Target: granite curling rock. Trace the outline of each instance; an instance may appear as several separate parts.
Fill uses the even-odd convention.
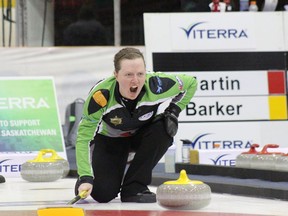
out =
[[[210,203],[211,199],[211,188],[206,184],[200,181],[194,180],[190,180],[187,175],[185,170],[181,170],[179,179],[175,181],[169,181],[165,182],[157,188],[156,193],[156,198],[159,205],[166,208],[171,209],[191,210],[195,210],[200,209],[206,207]]]
[[[245,168],[250,168],[251,161],[254,156],[258,153],[256,149],[257,148],[259,147],[259,144],[252,144],[250,148],[247,152],[243,152],[236,157],[236,167]]]
[[[22,165],[20,173],[21,177],[25,180],[31,182],[50,182],[55,181],[61,178],[63,174],[63,168],[62,164],[55,159],[51,157],[44,157],[46,153],[45,151],[40,151],[35,159],[31,160],[29,160],[23,164]]]
[[[275,166],[276,170],[281,171],[283,171],[288,172],[288,153],[287,153],[285,154],[284,154],[281,156],[277,158],[276,157]]]
[[[268,151],[268,148],[277,148],[280,146],[277,144],[266,144],[261,151],[256,154],[251,160],[251,167],[252,169],[269,170],[276,170],[275,163],[278,157],[280,157],[285,153],[281,152],[277,152],[273,151],[272,152]]]
[[[52,155],[51,154],[51,159],[52,159],[62,164],[63,173],[62,174],[62,178],[63,178],[67,177],[70,171],[70,166],[68,161],[58,155],[56,151],[53,149],[43,149],[41,150],[44,155],[46,154],[47,156],[50,152]]]

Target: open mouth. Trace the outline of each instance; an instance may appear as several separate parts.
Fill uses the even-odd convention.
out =
[[[131,87],[130,88],[130,92],[134,93],[137,92],[138,87],[137,86],[133,86]]]

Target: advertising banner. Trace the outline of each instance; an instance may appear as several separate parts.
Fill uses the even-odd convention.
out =
[[[6,177],[20,177],[21,165],[28,160],[33,160],[41,149],[53,149],[58,152],[61,157],[66,159],[67,157],[62,134],[62,129],[59,116],[54,83],[53,77],[2,77],[0,80],[0,174]]]
[[[11,177],[16,178],[21,176],[21,170],[22,164],[23,164],[29,160],[32,160],[36,158],[37,154],[32,152],[25,152],[13,153],[9,152],[11,153],[1,153],[0,156],[0,175],[2,175],[5,177]]]
[[[212,165],[223,166],[236,166],[237,160],[237,156],[244,152],[247,152],[247,150],[235,149],[224,149],[216,150],[218,149],[213,149],[211,150],[198,150],[199,158],[199,163],[202,164]],[[283,153],[287,152],[288,148],[278,148],[274,149],[269,147],[268,152],[283,152]],[[261,151],[262,147],[256,150]]]
[[[255,36],[255,21],[253,13],[237,15],[240,20],[241,18],[241,22],[234,22],[234,13],[221,13],[216,16],[212,13],[200,13],[195,16],[190,13],[184,13],[171,16],[171,20],[170,31],[172,35],[172,50],[203,50],[203,48],[211,50],[236,49],[256,49]],[[222,22],[224,18],[227,22]]]
[[[61,126],[60,125],[53,78],[7,78],[0,78],[0,152],[23,152],[38,151],[45,148],[51,148],[59,152],[63,152],[64,150]]]
[[[217,153],[218,156],[223,154],[220,152],[230,151],[229,156],[231,163],[231,165],[234,164],[237,154],[248,150],[252,144],[259,144],[258,152],[267,144],[275,144],[279,145],[279,148],[269,149],[269,151],[280,151],[284,153],[288,153],[288,146],[287,142],[288,136],[286,128],[288,127],[288,121],[272,121],[258,122],[254,121],[248,122],[242,121],[244,122],[228,122],[224,123],[218,122],[206,122],[184,123],[179,124],[179,128],[175,137],[176,153],[176,162],[182,162],[182,150],[183,139],[191,143],[191,149],[195,149],[199,150],[199,156],[200,162],[204,162],[208,164],[212,164],[211,158],[215,158],[212,154]],[[218,149],[214,149],[216,145]],[[225,158],[227,159],[228,154]]]

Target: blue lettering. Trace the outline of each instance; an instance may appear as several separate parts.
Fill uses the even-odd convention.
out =
[[[194,143],[193,144],[193,148],[198,149],[213,149],[215,145],[216,144],[220,144],[220,148],[223,149],[241,149],[250,148],[252,144],[250,143],[253,143],[249,141],[233,140],[210,140],[205,140],[201,141],[198,141]]]
[[[212,142],[210,141],[201,141],[199,147],[201,150],[202,148],[202,144],[204,144],[204,149],[209,149],[209,144]]]
[[[18,172],[19,170],[19,165],[11,165],[11,167],[10,171],[13,172]]]
[[[210,29],[212,30],[207,30],[207,38],[212,39],[216,39],[217,38],[215,34],[215,30],[213,29],[214,30]]]
[[[240,140],[236,140],[235,139],[234,144],[235,149],[237,147],[241,148],[241,147],[243,144],[244,143]]]
[[[218,32],[218,38],[222,38],[220,37],[226,38],[226,30],[222,29],[219,29]]]
[[[199,135],[192,140],[191,143],[192,148],[199,149],[213,149],[215,145],[216,144],[220,144],[220,148],[225,149],[243,149],[250,148],[253,143],[254,143],[253,141],[235,140],[211,140],[207,139],[207,136],[212,134],[210,133],[205,133]]]
[[[220,156],[219,157],[214,160],[215,159],[211,159],[211,161],[212,161],[214,165],[227,166],[235,166],[236,162],[236,160],[234,159],[229,159],[231,160],[225,159],[223,158],[229,154],[225,154]]]
[[[203,34],[205,30],[198,30],[196,31],[200,33],[200,38],[202,39],[203,38]]]
[[[236,160],[230,160],[230,164],[228,165],[232,166],[236,166]]]
[[[206,23],[204,22],[200,22],[193,25],[190,25],[187,29],[182,27],[179,29],[182,29],[185,33],[187,37],[187,38],[200,39],[205,39],[203,38],[212,39],[219,39],[221,38],[228,39],[235,38],[233,39],[242,38],[248,38],[248,36],[245,30],[229,29],[199,29],[199,25]],[[198,29],[196,29],[197,26]]]
[[[239,39],[240,37],[244,37],[248,38],[248,36],[244,30],[242,30],[239,35]]]
[[[231,38],[233,35],[233,38],[237,38],[237,30],[235,29],[229,29],[228,32],[228,38]]]
[[[226,140],[222,142],[223,146],[222,148],[225,149],[226,147],[230,149],[232,148],[233,142],[231,141]],[[241,148],[241,147],[240,146],[240,148]]]
[[[15,172],[20,172],[21,170],[21,165],[0,165],[0,173]]]

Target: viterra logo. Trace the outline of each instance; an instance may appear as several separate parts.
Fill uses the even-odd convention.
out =
[[[248,38],[247,30],[242,29],[228,28],[210,28],[212,29],[205,28],[204,24],[208,22],[196,22],[198,23],[193,23],[186,28],[182,27],[179,28],[181,29],[185,32],[187,39],[233,39]]]
[[[213,163],[215,165],[230,166],[235,166],[235,159],[225,159],[226,156],[229,156],[229,154],[225,154],[221,155],[214,159],[210,158],[210,159]]]
[[[206,133],[198,135],[191,141],[191,145],[194,150],[194,148],[199,149],[212,149],[217,145],[219,145],[220,148],[225,149],[235,149],[250,148],[253,143],[252,141],[248,141],[236,139],[235,140],[229,139],[216,139],[218,140],[207,139],[207,136],[213,134],[211,133]]]
[[[22,97],[24,98],[16,97],[10,97],[8,98],[0,98],[0,110],[7,109],[33,109],[50,108],[48,102],[43,98],[36,99],[32,97]]]
[[[20,172],[21,170],[21,164],[5,164],[5,162],[7,162],[11,160],[12,159],[6,159],[1,161],[0,162],[0,173],[5,173],[12,172],[10,173],[16,172]]]

